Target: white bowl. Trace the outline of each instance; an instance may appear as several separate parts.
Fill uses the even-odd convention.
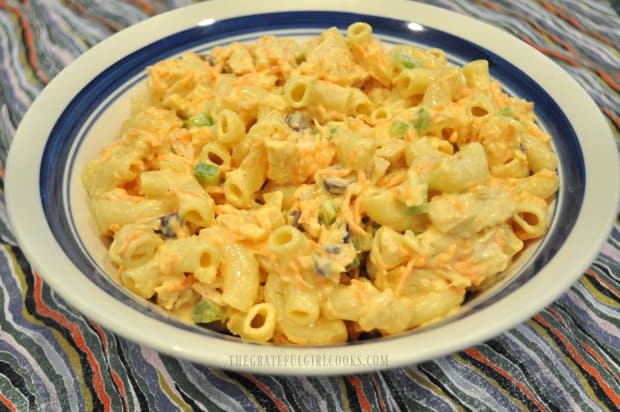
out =
[[[302,0],[295,2],[269,0],[258,2],[210,1],[162,14],[122,31],[90,49],[57,76],[38,97],[24,117],[15,136],[6,167],[6,195],[8,211],[19,244],[44,281],[80,312],[117,334],[170,355],[216,367],[272,374],[346,374],[407,365],[452,353],[495,336],[519,324],[549,304],[576,281],[597,254],[615,218],[618,204],[618,163],[616,147],[606,121],[587,93],[565,72],[540,53],[505,32],[462,15],[409,1],[353,2],[342,0]],[[432,326],[393,337],[325,347],[298,347],[254,344],[181,324],[124,291],[110,279],[111,268],[105,263],[106,249],[94,232],[79,174],[84,162],[117,137],[122,119],[127,117],[131,92],[145,80],[145,66],[188,49],[201,51],[230,42],[252,40],[267,32],[281,36],[303,37],[316,34],[332,25],[342,28],[359,19],[370,23],[380,39],[443,49],[456,64],[480,58],[489,60],[491,74],[500,81],[508,92],[533,102],[542,125],[551,135],[560,160],[560,187],[549,232],[510,268],[502,284],[467,303],[458,314]]]

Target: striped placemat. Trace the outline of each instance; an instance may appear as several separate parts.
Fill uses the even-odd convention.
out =
[[[496,338],[453,355],[417,365],[382,372],[342,377],[268,377],[217,370],[164,356],[112,334],[68,307],[32,270],[15,241],[7,219],[3,192],[0,204],[0,307],[0,410],[33,411],[150,410],[310,410],[314,411],[373,410],[606,411],[620,409],[620,228],[617,224],[603,249],[578,282],[556,302],[526,322]],[[132,1],[30,1],[0,0],[0,165],[4,164],[8,148],[22,116],[43,87],[64,67],[90,47],[119,30],[153,15],[190,3],[182,0]],[[620,23],[618,1],[565,0],[492,1],[434,0],[429,3],[475,17],[503,28],[555,60],[589,92],[604,114],[620,142]]]

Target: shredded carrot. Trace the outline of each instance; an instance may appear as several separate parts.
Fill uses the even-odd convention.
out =
[[[394,291],[394,295],[396,296],[400,296],[404,287],[405,283],[411,275],[415,264],[415,260],[411,259],[407,264],[400,277],[397,285]]]

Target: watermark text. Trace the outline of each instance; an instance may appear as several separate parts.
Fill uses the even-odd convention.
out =
[[[303,367],[307,368],[322,367],[371,367],[384,368],[389,367],[389,358],[387,354],[373,354],[365,355],[344,353],[342,354],[238,354],[229,354],[230,366],[235,368],[258,367]]]

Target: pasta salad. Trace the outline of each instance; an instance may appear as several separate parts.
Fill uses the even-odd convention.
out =
[[[190,51],[147,67],[146,91],[135,98],[130,116],[123,123],[119,137],[83,168],[83,179],[93,219],[100,234],[109,241],[108,253],[123,287],[185,321],[221,330],[251,341],[311,345],[331,344],[398,333],[430,324],[459,310],[468,292],[478,291],[506,269],[530,239],[542,237],[550,223],[549,205],[558,189],[557,160],[549,137],[538,124],[531,103],[507,94],[490,75],[487,60],[476,60],[459,67],[448,63],[444,51],[401,44],[387,47],[365,22],[355,22],[341,32],[335,26],[304,42],[267,35],[250,44],[234,43],[200,54]]]

